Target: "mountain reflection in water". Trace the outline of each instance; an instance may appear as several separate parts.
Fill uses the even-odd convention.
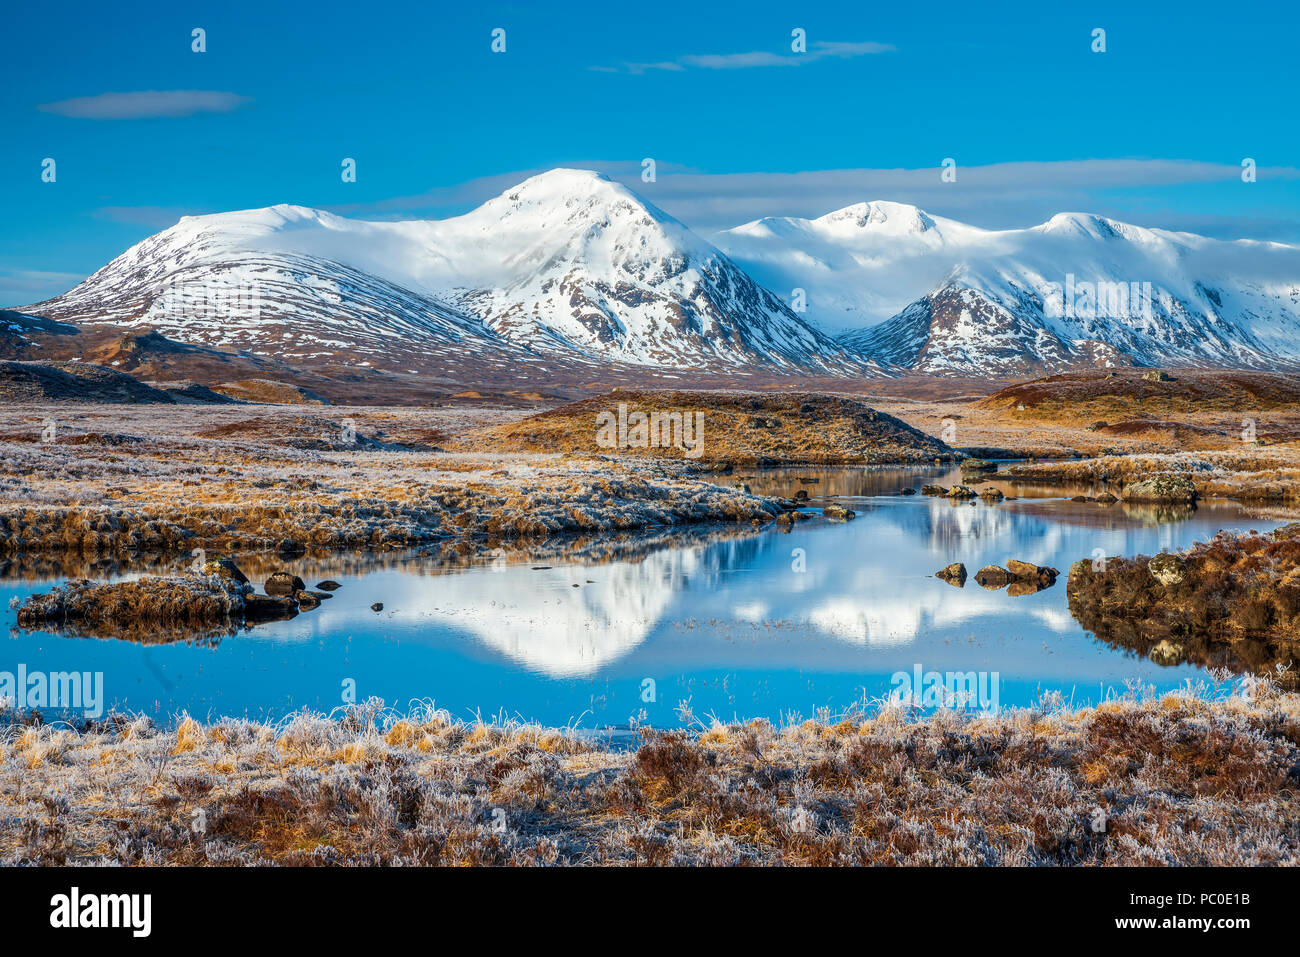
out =
[[[1114,649],[1079,628],[1066,605],[1064,573],[1076,559],[1179,549],[1225,528],[1273,528],[1281,522],[1254,518],[1232,503],[1210,503],[1172,522],[1139,509],[1027,497],[992,505],[897,494],[926,482],[954,485],[960,476],[944,469],[844,469],[727,475],[765,493],[788,495],[805,487],[813,511],[826,495],[837,495],[859,514],[849,523],[813,519],[788,527],[663,530],[512,548],[486,546],[471,556],[440,548],[378,556],[239,557],[254,582],[285,566],[311,584],[332,577],[344,586],[318,609],[223,638],[214,648],[187,643],[151,646],[13,630],[0,668],[103,670],[108,700],[123,708],[157,714],[277,716],[302,707],[328,711],[342,703],[340,688],[354,681],[359,697],[378,696],[394,707],[429,699],[459,715],[500,713],[553,724],[620,726],[643,708],[651,725],[674,725],[676,703],[688,698],[696,715],[780,718],[826,708],[833,712],[889,693],[891,674],[915,668],[999,673],[1002,704],[1027,704],[1049,689],[1084,703],[1135,680],[1165,688],[1206,673],[1193,664],[1164,665]],[[1062,569],[1060,583],[1029,595],[952,586],[932,576],[953,561],[972,571],[1010,558]],[[10,565],[0,576],[2,598],[44,591],[73,570],[36,563]],[[1009,496],[1026,490],[994,480]]]

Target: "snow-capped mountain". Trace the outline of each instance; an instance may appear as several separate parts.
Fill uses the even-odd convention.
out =
[[[787,371],[858,375],[872,372],[872,365],[811,327],[714,247],[681,224],[599,173],[557,169],[527,180],[464,216],[439,221],[363,222],[293,205],[189,218],[133,247],[68,293],[27,311],[76,323],[146,324],[177,340],[231,346],[292,361],[348,354],[359,364],[422,350],[504,362],[553,355],[565,360],[708,369],[763,366]]]
[[[893,202],[859,203],[814,219],[767,218],[724,231],[708,242],[625,187],[593,171],[557,169],[528,179],[465,215],[437,221],[365,222],[291,205],[188,218],[136,245],[69,292],[21,312],[78,325],[146,325],[179,342],[227,347],[290,364],[420,369],[439,368],[585,370],[608,364],[715,372],[762,368],[772,373],[860,376],[903,371],[967,375],[1015,375],[1097,364],[1272,367],[1300,365],[1300,247],[1253,241],[1226,242],[1067,212],[1031,229],[985,230]]]
[[[718,234],[716,244],[765,284],[779,290],[803,289],[809,320],[839,336],[841,342],[892,367],[923,372],[980,375],[1018,374],[1080,365],[1115,364],[1271,367],[1296,364],[1300,357],[1300,248],[1275,243],[1213,240],[1191,234],[1141,228],[1086,214],[1063,213],[1036,227],[1003,231],[983,230],[897,203],[875,202],[851,206],[816,219],[764,219]]]

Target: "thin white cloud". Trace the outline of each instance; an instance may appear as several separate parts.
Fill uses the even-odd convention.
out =
[[[589,69],[599,72],[642,74],[653,71],[682,72],[688,69],[727,70],[772,67],[795,67],[826,59],[847,59],[896,51],[893,45],[871,41],[855,42],[833,41],[816,41],[807,52],[786,54],[767,51],[755,51],[721,54],[703,54],[685,55],[670,61],[624,63],[620,67],[596,66]]]
[[[120,93],[106,93],[94,96],[80,97],[38,105],[37,110],[71,118],[104,120],[183,117],[203,113],[229,113],[250,102],[250,98],[230,92],[194,90],[172,90],[168,91],[144,91]]]

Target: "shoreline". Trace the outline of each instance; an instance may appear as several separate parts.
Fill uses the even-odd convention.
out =
[[[1300,695],[1279,692],[1266,682],[1246,682],[1226,697],[1184,692],[1143,700],[1127,697],[1085,709],[1026,708],[992,716],[945,711],[917,717],[896,706],[777,728],[763,721],[697,727],[692,732],[639,730],[635,748],[600,747],[571,728],[458,722],[430,707],[399,716],[370,701],[332,718],[302,713],[274,724],[228,719],[205,723],[184,716],[174,728],[159,728],[147,719],[111,716],[82,728],[13,724],[0,727],[0,798],[11,826],[0,832],[0,863],[163,865],[537,865],[932,864],[955,865],[1295,865],[1300,858]]]

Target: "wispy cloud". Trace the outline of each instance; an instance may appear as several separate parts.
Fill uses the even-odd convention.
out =
[[[785,54],[768,51],[754,51],[733,53],[685,55],[673,60],[652,62],[630,62],[617,66],[597,66],[589,68],[598,72],[641,74],[654,71],[681,72],[689,69],[726,70],[772,67],[796,67],[827,59],[849,59],[863,56],[893,52],[897,49],[891,44],[870,41],[854,42],[816,41],[806,52]]]
[[[37,110],[71,118],[104,120],[183,117],[201,113],[226,113],[231,112],[251,102],[250,98],[230,92],[193,90],[172,90],[99,94],[95,96],[79,97],[38,105]]]

